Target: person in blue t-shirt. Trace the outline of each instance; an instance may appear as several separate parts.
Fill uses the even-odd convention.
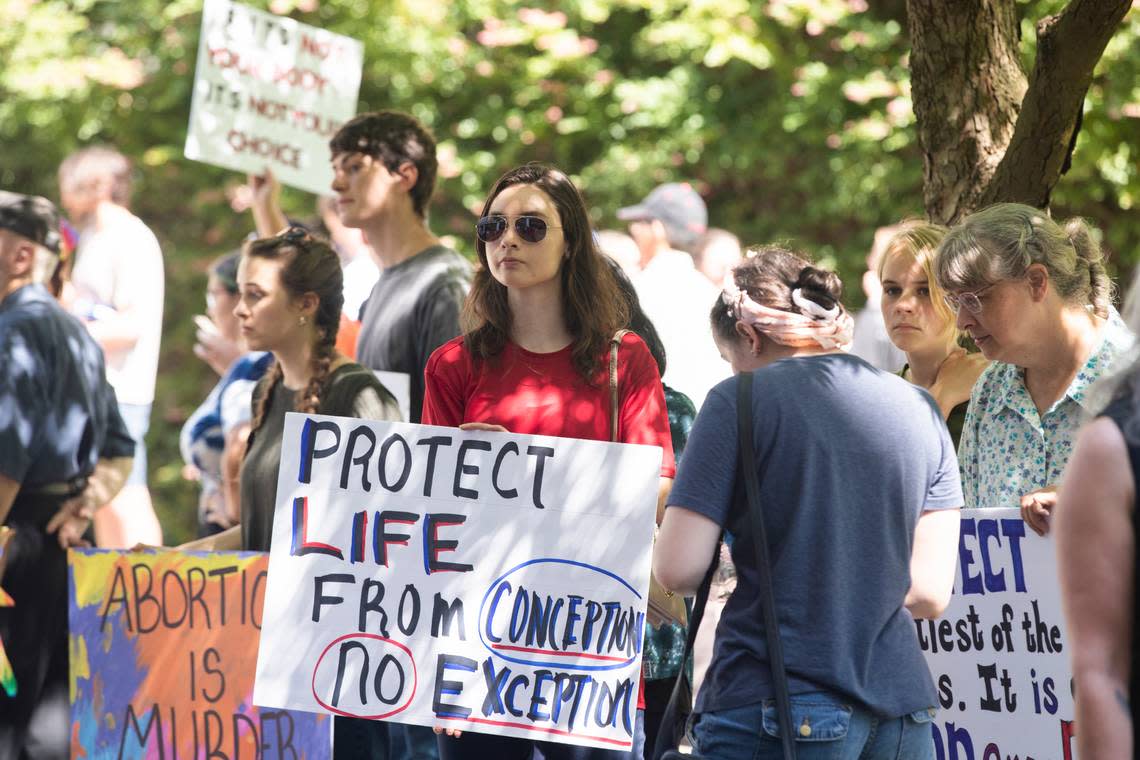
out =
[[[949,601],[953,582],[962,494],[954,448],[937,405],[929,393],[844,352],[851,339],[851,319],[840,304],[839,278],[785,249],[767,246],[733,269],[733,279],[712,311],[713,332],[721,352],[736,372],[753,371],[753,433],[757,471],[773,566],[773,586],[792,704],[798,758],[933,758],[929,724],[936,713],[936,692],[919,647],[913,617],[937,617]],[[720,760],[783,757],[759,596],[759,580],[746,507],[735,499],[738,463],[736,379],[717,384],[699,411],[668,505],[654,554],[654,574],[667,589],[692,594],[713,558],[722,529],[733,535],[732,554],[739,581],[718,626],[713,659],[697,699],[692,732],[696,754]]]

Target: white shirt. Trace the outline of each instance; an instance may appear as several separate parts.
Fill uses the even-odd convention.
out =
[[[665,349],[667,361],[664,383],[688,396],[699,410],[710,389],[731,374],[731,368],[721,357],[713,340],[710,324],[710,311],[721,292],[695,268],[691,255],[683,252],[671,250],[657,254],[643,270],[632,278],[643,309],[658,331]]]
[[[131,323],[140,331],[133,347],[105,352],[107,376],[121,404],[153,404],[161,336],[164,299],[164,275],[162,254],[156,237],[142,221],[121,207],[106,215],[102,229],[81,232],[72,279],[77,294],[72,309],[80,319],[90,321],[113,317],[129,310]]]

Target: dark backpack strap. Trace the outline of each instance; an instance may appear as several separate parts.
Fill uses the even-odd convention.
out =
[[[753,376],[750,371],[737,376],[737,413],[741,471],[744,479],[751,530],[750,539],[755,547],[759,580],[758,594],[761,602],[767,641],[769,658],[779,717],[781,740],[785,760],[794,760],[796,755],[789,692],[776,611],[769,547],[759,497],[759,485],[753,439],[753,409],[752,402]]]

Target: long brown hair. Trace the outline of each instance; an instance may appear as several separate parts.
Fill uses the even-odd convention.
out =
[[[315,293],[320,300],[314,318],[316,338],[311,359],[311,379],[295,401],[295,411],[311,414],[319,410],[321,393],[330,373],[343,301],[343,275],[337,255],[326,242],[310,235],[301,228],[292,228],[279,235],[250,242],[242,253],[244,257],[257,257],[281,262],[280,277],[282,285],[291,297],[296,298],[310,292]],[[274,361],[253,419],[250,431],[256,431],[262,423],[269,404],[271,390],[283,376],[279,362]]]
[[[629,321],[628,307],[620,292],[609,267],[595,244],[585,203],[577,188],[564,173],[553,167],[540,164],[528,164],[507,172],[494,184],[480,216],[486,216],[497,196],[507,188],[518,185],[532,185],[543,191],[554,203],[558,211],[568,252],[560,272],[563,316],[567,329],[573,337],[572,359],[574,367],[587,382],[595,382],[608,344],[613,334]],[[492,359],[501,353],[510,337],[512,322],[506,287],[493,278],[489,269],[485,242],[476,240],[476,248],[480,265],[475,274],[471,291],[465,303],[461,320],[467,349],[475,359]]]

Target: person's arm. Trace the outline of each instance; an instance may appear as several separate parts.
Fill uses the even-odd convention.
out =
[[[240,524],[216,534],[184,543],[174,548],[179,551],[236,551],[241,549],[241,529]]]
[[[465,422],[464,417],[465,402],[464,397],[466,356],[461,355],[466,352],[464,346],[450,346],[436,350],[428,360],[425,370],[425,389],[421,420],[421,424],[451,427],[456,427]]]
[[[957,565],[957,551],[961,518],[959,509],[943,509],[934,511],[926,511],[920,516],[916,526],[910,564],[911,585],[903,604],[915,618],[935,618],[940,616],[950,602]]]
[[[20,489],[20,483],[5,476],[0,473],[0,525],[5,521],[18,493]]]
[[[54,534],[62,548],[87,545],[82,537],[97,510],[110,502],[119,492],[126,482],[133,464],[133,455],[99,459],[82,492],[76,496],[64,502],[48,523],[45,530],[49,535]]]
[[[722,526],[706,516],[685,507],[674,504],[666,511],[654,548],[653,557],[653,575],[666,590],[686,596],[694,596],[711,563],[719,542]]]
[[[234,426],[225,436],[221,463],[223,510],[226,518],[232,523],[241,523],[240,473],[251,428],[249,420],[247,420]]]
[[[1129,699],[1133,631],[1136,546],[1132,521],[1136,488],[1125,441],[1115,422],[1101,417],[1081,431],[1065,474],[1054,519],[1062,602],[1068,631],[1075,695],[1078,751],[1082,760],[1103,760],[1133,757],[1134,740]]]
[[[280,207],[281,185],[267,166],[263,175],[248,175],[248,181],[252,194],[251,210],[253,215],[258,236],[262,238],[272,237],[288,227],[289,223]]]

